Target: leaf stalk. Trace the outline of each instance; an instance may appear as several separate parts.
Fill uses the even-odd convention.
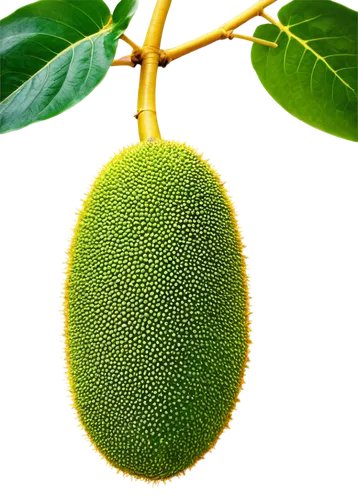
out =
[[[112,66],[126,66],[135,67],[135,63],[132,60],[132,56],[130,55],[126,56],[125,56],[119,59],[114,60],[111,65]]]
[[[125,35],[123,33],[120,38],[122,40],[128,44],[134,51],[140,50],[141,48],[140,46],[135,43]]]
[[[233,34],[228,37],[230,40],[234,38],[242,39],[256,43],[274,48],[278,48],[278,44],[273,42],[250,36],[233,33]]]

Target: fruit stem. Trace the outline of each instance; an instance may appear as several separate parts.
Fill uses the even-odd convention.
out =
[[[164,27],[168,12],[170,8],[172,0],[157,0],[157,1],[141,53],[142,61],[138,98],[138,112],[136,116],[138,120],[138,127],[140,140],[145,141],[151,138],[161,138],[156,111],[156,87],[157,75],[160,59],[160,46]]]

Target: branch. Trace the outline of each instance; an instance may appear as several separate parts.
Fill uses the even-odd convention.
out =
[[[277,1],[275,0],[260,0],[245,11],[218,28],[198,38],[173,48],[164,51],[165,57],[164,65],[169,63],[174,60],[213,43],[220,40],[229,38],[233,30],[237,29],[237,28],[253,18],[263,13],[263,9]]]

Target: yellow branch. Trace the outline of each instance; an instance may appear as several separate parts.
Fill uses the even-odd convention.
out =
[[[160,58],[160,47],[164,26],[172,0],[157,0],[157,2],[150,24],[142,51],[142,62],[138,98],[138,111],[137,115],[140,140],[145,141],[151,138],[161,138],[156,112],[156,85],[157,75]]]
[[[231,32],[248,21],[257,16],[262,14],[264,8],[276,2],[276,0],[261,0],[245,11],[218,28],[200,37],[176,47],[164,51],[166,56],[165,61],[167,64],[174,60],[213,43],[219,40],[229,38]]]

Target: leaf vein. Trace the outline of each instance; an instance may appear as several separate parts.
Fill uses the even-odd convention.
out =
[[[46,63],[46,65],[49,61],[42,58],[41,57],[30,54],[28,54],[27,53],[26,58],[32,58],[40,60]]]
[[[72,44],[59,53],[44,66],[36,73],[31,77],[34,78],[42,71],[55,61],[57,59],[63,55],[69,50],[72,49],[78,45],[79,45],[92,38],[95,36],[108,33],[111,29],[109,28],[102,30],[98,33],[93,34],[78,41],[74,44]],[[25,82],[19,87],[10,95],[3,100],[0,104],[0,116],[2,111],[5,109],[1,109],[4,103],[18,92],[27,84],[31,79],[30,79]]]
[[[43,19],[51,21],[65,26],[73,30],[78,32],[81,36],[85,37],[88,35],[86,35],[80,31],[76,28],[61,21],[60,21],[53,19],[41,16],[40,15],[40,19]]]
[[[57,53],[48,47],[42,44],[36,40],[32,40],[32,43],[39,45],[44,48],[56,55],[57,55]]]
[[[335,71],[337,72],[349,69],[357,69],[358,67],[358,66],[354,66],[350,67],[347,67],[341,68]]]
[[[334,86],[337,79],[337,76],[335,75],[332,85],[332,94],[331,92],[332,97],[332,101],[334,106],[336,107],[336,105],[334,99]]]
[[[14,71],[10,70],[12,71],[6,71],[2,73],[1,72],[1,76],[12,74],[20,74],[24,75],[32,77],[31,76],[30,74],[24,72],[20,72]]]
[[[313,78],[314,72],[318,62],[319,62],[319,59],[316,59],[316,61],[311,72],[310,83],[310,87],[312,95],[314,96],[313,87]]]
[[[307,50],[305,47],[304,50],[298,65],[297,70],[297,74],[299,73],[299,69],[301,65],[301,64],[303,61],[305,55],[307,51]]]
[[[37,113],[33,119],[34,121],[38,116],[39,114],[45,111],[48,106],[50,106],[60,92],[64,86],[69,74],[75,55],[75,48],[72,47],[72,57],[67,69],[66,75],[60,87],[49,103],[41,110]]]
[[[84,87],[88,79],[92,68],[93,60],[94,48],[94,44],[92,40],[90,40],[91,44],[91,54],[89,68],[87,72],[87,75],[85,80],[82,85],[82,87]]]
[[[282,31],[286,33],[287,36],[293,38],[297,41],[304,47],[308,50],[313,53],[317,59],[322,60],[335,76],[337,78],[347,87],[351,90],[357,98],[357,93],[337,72],[325,59],[333,55],[326,56],[324,57],[319,54],[302,39],[293,33],[289,30],[289,26],[286,26],[279,22],[269,17],[270,21],[277,27]],[[351,56],[357,54],[336,54],[342,56],[347,55]],[[323,16],[318,16],[315,18],[322,17]],[[314,18],[310,19],[311,20]],[[298,23],[301,24],[303,23]],[[312,74],[311,77],[312,79]]]
[[[66,39],[49,33],[36,32],[34,33],[26,33],[22,35],[13,35],[6,37],[5,37],[1,40],[6,40],[11,38],[15,38],[28,36],[30,37],[40,35],[48,36],[62,40],[66,42],[70,45],[73,43]]]
[[[90,15],[87,14],[84,10],[79,8],[78,6],[73,4],[72,2],[68,2],[68,4],[72,6],[74,8],[86,15],[99,29],[102,29],[104,27],[103,20],[102,22],[102,26],[99,26]]]
[[[284,69],[284,73],[287,75],[286,67],[286,63],[288,48],[291,40],[289,37],[288,39],[285,50],[284,57],[283,65]]]
[[[306,40],[306,43],[310,43],[311,42],[323,40],[338,39],[344,38],[348,40],[349,40],[349,38],[345,36],[335,36],[331,37],[323,37],[317,38]]]
[[[287,27],[288,29],[302,24],[307,23],[314,20],[319,18],[323,16],[322,15],[318,15],[318,16],[311,18],[307,20],[301,21],[303,22],[296,23],[292,25],[288,24]]]
[[[22,112],[23,115],[28,109],[35,101],[41,93],[48,79],[49,74],[49,70],[47,65],[46,67],[47,70],[46,75],[46,76],[40,90],[39,91],[34,98],[26,107]]]
[[[329,57],[333,57],[348,56],[357,56],[358,54],[332,54],[322,57],[325,59]]]

